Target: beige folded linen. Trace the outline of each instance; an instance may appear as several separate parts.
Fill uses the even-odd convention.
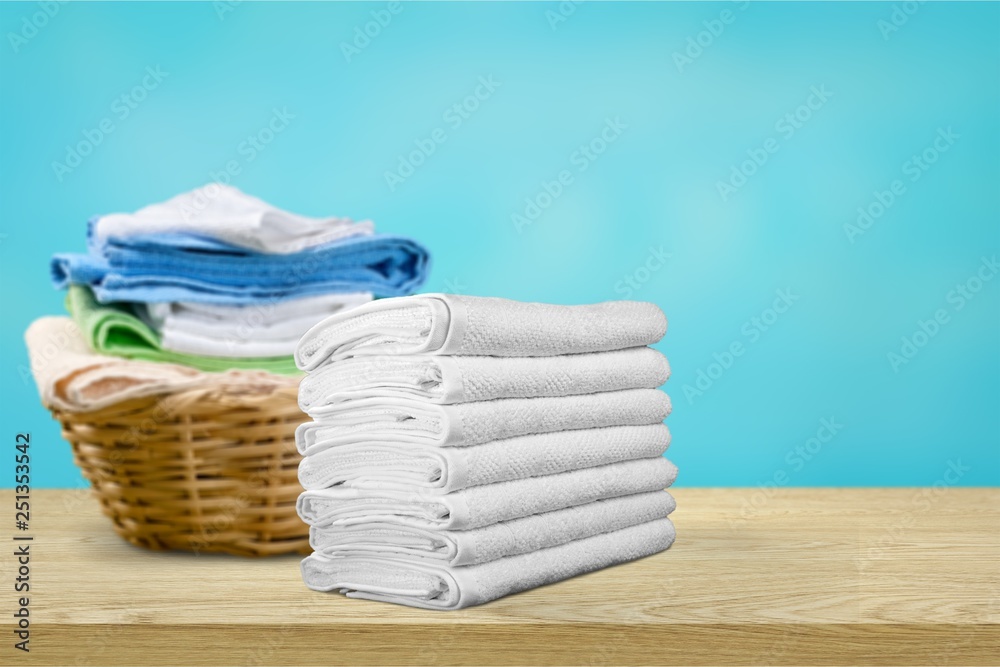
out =
[[[279,376],[261,371],[230,371],[223,373],[207,373],[182,365],[131,360],[94,353],[72,320],[65,317],[43,317],[32,323],[25,333],[31,368],[42,402],[46,407],[75,412],[85,412],[99,409],[124,400],[219,383],[257,385],[297,385],[299,378]]]

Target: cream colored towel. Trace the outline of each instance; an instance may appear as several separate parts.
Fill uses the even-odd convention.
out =
[[[43,317],[32,323],[25,334],[32,371],[43,403],[46,407],[75,412],[93,411],[127,399],[164,393],[216,383],[246,382],[250,384],[262,383],[295,386],[299,378],[283,377],[260,371],[232,371],[225,373],[205,373],[189,367],[174,364],[138,361],[97,354],[90,349],[73,321],[64,317]]]

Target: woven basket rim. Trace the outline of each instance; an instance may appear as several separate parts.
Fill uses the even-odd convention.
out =
[[[92,486],[105,514],[113,520],[117,532],[129,542],[153,549],[176,549],[258,556],[308,552],[308,529],[295,512],[295,501],[302,489],[296,476],[300,457],[294,443],[295,428],[307,419],[298,406],[297,380],[225,373],[194,386],[127,398],[93,410],[73,411],[49,407],[73,449],[75,461]]]

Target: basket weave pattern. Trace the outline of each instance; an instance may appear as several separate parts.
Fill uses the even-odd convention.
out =
[[[308,528],[295,513],[295,501],[302,488],[297,479],[298,455],[293,438],[296,427],[307,419],[297,406],[297,391],[294,385],[219,383],[164,395],[129,399],[92,412],[53,411],[73,449],[75,461],[96,492],[105,514],[113,520],[117,532],[130,543],[152,549],[179,549],[198,552],[220,552],[250,556],[265,556],[296,552],[308,553]]]

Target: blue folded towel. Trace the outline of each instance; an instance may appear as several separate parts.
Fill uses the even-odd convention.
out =
[[[336,292],[369,292],[386,297],[410,294],[424,283],[429,267],[429,253],[420,244],[405,238],[382,235],[354,236],[290,254],[268,254],[189,233],[162,233],[105,239],[96,244],[91,237],[90,254],[55,254],[51,263],[52,281],[58,289],[71,283],[89,285],[100,302],[125,301],[159,302],[176,301],[205,302],[224,304],[248,304]]]

